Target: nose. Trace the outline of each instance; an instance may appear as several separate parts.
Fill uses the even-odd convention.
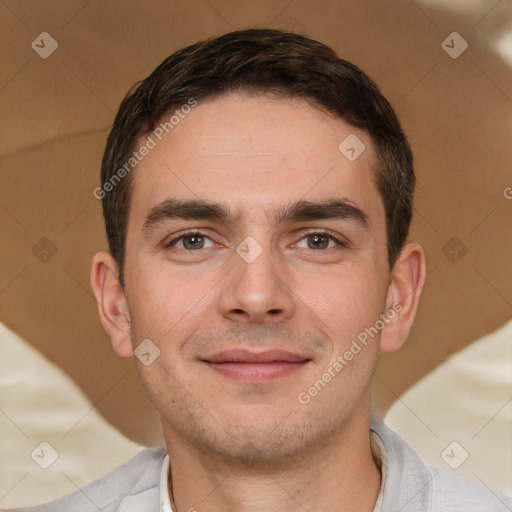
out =
[[[242,245],[229,261],[233,266],[224,278],[219,303],[220,312],[224,317],[237,322],[260,324],[267,323],[277,323],[293,316],[296,306],[296,299],[292,289],[293,285],[289,273],[285,267],[285,262],[267,246],[264,248],[258,244],[255,248],[253,244]]]

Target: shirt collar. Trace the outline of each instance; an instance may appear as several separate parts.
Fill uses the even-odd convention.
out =
[[[381,482],[378,496],[375,507],[373,512],[382,512],[384,493],[384,489],[388,468],[388,458],[384,444],[378,435],[372,430],[370,433],[371,448],[373,457],[378,463],[381,475]]]
[[[168,453],[164,458],[162,464],[160,476],[160,512],[173,512],[170,502],[168,483],[169,459]]]

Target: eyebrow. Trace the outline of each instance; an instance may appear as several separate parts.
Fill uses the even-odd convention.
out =
[[[267,217],[273,226],[284,223],[331,219],[346,220],[355,222],[365,229],[369,229],[370,223],[368,215],[350,201],[344,198],[336,198],[314,202],[300,200],[289,204],[275,211],[267,212]],[[228,204],[220,202],[213,202],[205,200],[193,199],[181,200],[183,199],[168,198],[151,209],[146,218],[142,230],[146,235],[156,226],[168,220],[176,219],[195,220],[208,220],[226,223],[235,223],[240,221],[243,216],[241,211],[232,212]]]

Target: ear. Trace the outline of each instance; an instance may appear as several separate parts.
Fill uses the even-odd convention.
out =
[[[381,352],[391,352],[397,350],[403,345],[410,331],[414,320],[426,277],[425,255],[422,247],[415,242],[408,242],[403,247],[391,274],[386,303],[386,309],[388,321],[382,331],[381,340]]]
[[[124,292],[119,282],[118,276],[117,265],[111,254],[107,252],[99,252],[93,258],[90,278],[91,286],[97,301],[100,320],[105,330],[109,336],[114,350],[119,356],[126,357],[131,357],[133,353],[130,334],[130,318]]]

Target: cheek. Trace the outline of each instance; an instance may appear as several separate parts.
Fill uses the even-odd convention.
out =
[[[306,302],[324,324],[333,342],[334,352],[343,350],[361,331],[373,325],[383,311],[385,303],[387,289],[382,278],[378,278],[376,273],[369,272],[367,268],[352,266],[348,268],[341,268],[322,275],[315,276],[314,284],[310,286],[305,294],[309,298]]]
[[[207,272],[201,273],[188,269],[171,270],[167,265],[148,261],[142,264],[132,273],[130,284],[133,291],[130,297],[130,307],[132,334],[135,338],[134,344],[140,339],[148,338],[154,341],[162,350],[175,352],[179,350],[182,344],[196,329],[207,324],[208,311],[211,311],[211,291],[217,281],[216,274]]]

